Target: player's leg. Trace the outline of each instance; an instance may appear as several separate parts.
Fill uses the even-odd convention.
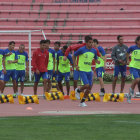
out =
[[[138,69],[133,68],[133,72],[132,72],[134,79],[132,82],[131,86],[129,90],[129,94],[127,98],[127,102],[130,103],[131,103],[131,96],[135,95],[134,94],[134,90],[137,83],[138,84],[140,81],[140,70]]]
[[[24,91],[24,87],[25,75],[25,70],[21,70],[20,73],[20,77],[21,89],[21,94],[22,96]]]
[[[112,84],[112,93],[115,93],[116,84],[118,77],[119,72],[120,70],[119,66],[115,66],[114,69],[114,78]]]
[[[125,84],[126,74],[126,66],[122,66],[120,67],[121,77],[121,88],[120,93],[123,93]]]
[[[47,85],[48,81],[47,76],[48,78],[48,72],[44,72],[43,74],[42,72],[43,83],[43,87],[44,91],[43,96],[45,92],[49,92],[49,87]]]
[[[49,92],[51,88],[51,83],[53,72],[53,70],[48,70],[48,76],[47,78],[48,80],[47,79],[48,87]]]
[[[1,91],[4,85],[4,74],[1,70],[0,73],[0,93],[1,95]]]
[[[64,94],[62,82],[63,78],[63,74],[60,72],[58,72],[58,86],[61,92]]]
[[[17,89],[16,76],[16,70],[11,70],[10,78],[11,77],[12,78],[13,88],[13,92],[14,92],[13,96],[16,97],[17,97],[17,93],[16,95]]]
[[[34,95],[37,95],[37,91],[38,83],[40,79],[41,75],[41,73],[39,74],[34,73],[35,78],[34,85],[33,90],[34,88]]]
[[[75,70],[74,71],[73,75],[74,83],[74,91],[77,87],[77,85],[79,77],[79,71]]]
[[[70,77],[70,72],[68,72],[64,74],[65,76],[66,85],[67,95],[69,95],[70,89],[70,83],[69,85]]]
[[[104,72],[104,68],[102,67],[98,68],[96,70],[97,77],[99,80],[101,89],[100,90],[100,95],[103,96],[105,92],[103,78]]]

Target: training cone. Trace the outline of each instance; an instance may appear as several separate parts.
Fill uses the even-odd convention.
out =
[[[25,96],[19,95],[18,98],[19,104],[23,104],[34,103],[39,104],[39,100],[37,95],[29,96]]]
[[[10,103],[14,103],[14,100],[12,95],[10,94],[6,95],[0,95],[0,103],[5,103],[9,102]]]
[[[100,102],[100,98],[99,93],[91,93],[93,94],[89,94],[87,99],[85,100],[90,101],[96,101]]]
[[[104,95],[103,102],[113,101],[114,102],[123,102],[124,98],[124,93],[117,94],[115,93],[116,94],[106,93]]]
[[[45,92],[45,95],[46,99],[50,101],[55,100],[64,100],[64,97],[62,92],[57,92],[51,93]]]

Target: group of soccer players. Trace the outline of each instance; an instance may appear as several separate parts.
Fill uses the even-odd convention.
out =
[[[54,42],[54,49],[50,48],[50,40],[40,40],[40,48],[36,49],[33,53],[32,60],[32,70],[34,73],[35,80],[34,85],[34,94],[37,95],[37,87],[41,77],[42,77],[43,81],[44,93],[50,91],[53,76],[58,83],[58,89],[64,94],[62,81],[65,79],[66,85],[67,97],[69,96],[70,88],[70,83],[69,85],[71,68],[74,69],[73,78],[74,84],[74,88],[77,99],[80,99],[80,92],[84,92],[84,96],[80,103],[80,106],[84,107],[86,106],[85,101],[92,88],[93,84],[93,75],[96,70],[96,74],[100,82],[100,94],[104,96],[105,90],[103,79],[103,77],[105,70],[106,57],[105,50],[99,44],[98,40],[93,38],[89,35],[85,37],[85,43],[79,42],[77,44],[69,46],[64,46],[60,48],[61,45],[59,41]],[[115,93],[116,82],[118,78],[119,73],[121,73],[121,88],[120,93],[123,93],[124,88],[125,84],[126,70],[126,65],[130,64],[129,65],[131,74],[134,79],[131,86],[129,90],[128,98],[128,102],[131,103],[131,96],[134,95],[134,89],[137,84],[140,93],[140,36],[137,37],[135,41],[136,45],[132,46],[128,48],[127,46],[123,44],[123,36],[117,36],[118,44],[113,48],[111,56],[115,64],[114,69],[114,78],[112,84],[112,93]],[[11,41],[8,46],[8,49],[4,50],[0,50],[0,91],[2,95],[3,93],[6,82],[8,82],[11,76],[13,84],[14,96],[16,96],[19,94],[18,87],[18,82],[20,79],[21,85],[21,94],[23,94],[24,82],[26,72],[28,75],[28,55],[25,51],[25,47],[22,43],[17,51],[14,50],[15,42]],[[77,86],[77,81],[80,79],[83,85],[80,87]],[[92,65],[95,62],[96,67],[93,71]],[[131,53],[131,61],[129,60]],[[2,69],[2,63],[3,65],[3,72]]]

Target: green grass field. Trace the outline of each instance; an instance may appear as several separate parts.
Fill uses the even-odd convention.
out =
[[[139,140],[140,138],[140,115],[88,115],[78,116],[74,115],[76,116],[50,116],[18,117],[1,117],[0,120],[0,139],[3,140]]]

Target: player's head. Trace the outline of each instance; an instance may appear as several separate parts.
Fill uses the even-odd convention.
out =
[[[92,48],[93,40],[91,36],[90,35],[86,35],[88,36],[85,36],[85,40],[86,46],[89,50],[90,49]]]
[[[8,45],[10,51],[14,50],[15,44],[15,42],[14,41],[10,41]]]
[[[65,53],[68,47],[67,45],[64,45],[62,49],[62,52]]]
[[[48,38],[47,40],[44,40],[45,48],[48,49],[49,49],[49,47],[51,42]]]
[[[94,47],[98,47],[99,42],[98,41],[97,39],[93,39],[93,45]]]
[[[82,41],[78,41],[77,44],[82,44],[84,42]]]
[[[119,44],[122,45],[123,43],[123,36],[119,35],[118,34],[117,39]]]
[[[54,49],[57,51],[60,49],[61,43],[58,41],[57,40],[54,44]]]
[[[40,43],[40,49],[43,50],[44,50],[46,46],[45,45],[45,40],[41,40]]]
[[[24,44],[20,44],[19,48],[19,52],[22,53],[23,53],[25,49],[25,45]]]
[[[135,42],[139,47],[140,45],[140,36],[137,36],[135,40]]]

